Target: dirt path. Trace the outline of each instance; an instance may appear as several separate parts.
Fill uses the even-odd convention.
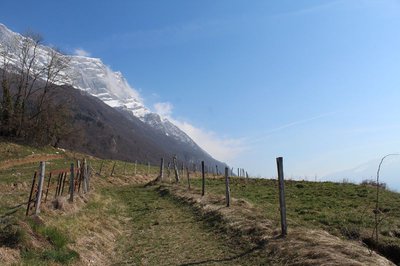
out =
[[[268,259],[252,247],[242,247],[229,243],[229,239],[224,239],[223,234],[219,234],[197,218],[190,208],[175,201],[168,196],[162,196],[152,188],[146,188],[135,186],[127,186],[120,188],[109,188],[107,193],[125,203],[127,207],[125,213],[118,213],[129,220],[124,226],[125,230],[122,237],[117,242],[117,259],[113,265],[243,265],[247,264],[258,265],[268,265]]]
[[[57,159],[63,158],[64,156],[60,154],[38,154],[34,155],[30,155],[24,158],[20,159],[14,159],[3,161],[0,162],[0,170],[2,170],[21,165],[43,161],[47,161]]]

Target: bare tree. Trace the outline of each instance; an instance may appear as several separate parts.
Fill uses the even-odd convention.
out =
[[[1,132],[14,137],[21,138],[41,139],[41,143],[46,137],[35,135],[42,134],[44,130],[39,130],[40,127],[52,128],[49,123],[56,121],[50,118],[44,113],[52,108],[50,91],[58,85],[65,83],[66,77],[66,70],[69,65],[69,57],[64,55],[56,50],[40,46],[42,38],[39,34],[29,33],[22,37],[18,36],[11,40],[8,47],[1,47],[2,77],[1,84],[3,94],[3,98],[1,108],[2,118],[1,123],[2,125]],[[53,138],[48,135],[48,139]]]

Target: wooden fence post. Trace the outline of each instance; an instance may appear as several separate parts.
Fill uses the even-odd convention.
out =
[[[230,207],[230,193],[229,176],[229,168],[227,167],[225,167],[225,176],[226,192],[226,206],[229,207]]]
[[[82,180],[83,184],[83,189],[84,193],[87,193],[88,191],[87,173],[87,162],[85,158],[82,165],[83,171],[83,182]],[[112,172],[114,172],[115,162],[114,164],[114,168],[113,166]]]
[[[28,201],[27,205],[26,216],[28,216],[31,203],[32,199],[32,196],[35,184],[37,174],[36,170],[35,172],[32,179],[32,184],[30,192]]]
[[[286,211],[285,197],[284,186],[284,181],[283,162],[283,158],[281,157],[277,157],[279,158],[276,158],[277,163],[277,167],[279,184],[279,199],[280,205],[281,225],[281,229],[282,233],[281,234],[283,237],[287,235]]]
[[[190,181],[190,174],[188,166],[186,169],[187,175],[188,186],[188,190],[191,190]]]
[[[64,189],[66,181],[67,176],[67,172],[64,172],[62,180],[61,194],[60,194],[62,197]]]
[[[99,175],[101,175],[102,170],[104,161],[102,161],[100,166]],[[79,170],[79,165],[78,168]]]
[[[59,188],[60,184],[60,179],[61,173],[59,173],[57,179],[57,183],[55,193],[55,197],[54,197],[55,199],[58,195]]]
[[[135,160],[134,171],[134,175],[138,174],[137,173],[137,160]]]
[[[173,158],[173,165],[174,167],[175,177],[176,182],[177,184],[180,180],[178,168],[176,160],[177,158],[175,155]]]
[[[111,176],[113,176],[116,164],[116,163],[115,161],[112,169],[110,177]]]
[[[124,175],[126,175],[126,164],[128,163],[124,162],[123,171]]]
[[[50,183],[52,177],[52,173],[50,171],[48,182],[46,191],[45,200],[44,202],[46,203],[47,202],[47,198],[49,189]]]
[[[161,158],[160,171],[160,181],[163,181],[164,167],[164,158]]]
[[[172,163],[168,162],[167,169],[167,176],[169,180],[170,184],[171,182],[171,178],[170,174],[171,174],[170,168],[171,164]]]
[[[74,201],[74,165],[75,164],[71,163],[70,172],[70,197],[69,201],[72,202]]]
[[[147,175],[149,175],[150,169],[150,162],[147,162]]]
[[[40,163],[40,171],[38,183],[38,189],[36,199],[35,211],[35,215],[38,215],[40,212],[40,204],[41,202],[43,185],[45,172],[45,163],[46,162],[42,161]]]
[[[201,162],[202,178],[202,196],[206,195],[205,194],[205,168],[204,161]]]

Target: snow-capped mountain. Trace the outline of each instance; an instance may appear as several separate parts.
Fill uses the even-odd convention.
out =
[[[68,84],[89,94],[98,98],[108,105],[121,111],[125,114],[129,114],[140,119],[143,122],[166,135],[195,148],[200,149],[196,143],[185,133],[167,119],[162,117],[156,113],[150,111],[144,104],[138,93],[128,83],[120,72],[115,72],[103,63],[100,59],[81,56],[68,55],[69,67],[62,72],[63,81],[57,82]],[[8,29],[6,26],[0,23],[0,51],[7,48],[8,52],[8,57],[11,64],[18,64],[18,50],[16,47],[23,41],[25,37]],[[51,47],[40,45],[36,52],[37,66],[45,65],[49,58],[51,53],[55,52]]]

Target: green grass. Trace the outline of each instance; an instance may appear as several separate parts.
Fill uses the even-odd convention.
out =
[[[304,226],[310,228],[321,228],[339,236],[366,239],[371,237],[374,225],[374,216],[376,188],[371,186],[344,183],[322,182],[292,181],[285,181],[285,190],[289,231],[295,226]],[[278,223],[280,218],[279,213],[279,205],[278,184],[276,180],[260,179],[253,179],[247,180],[239,178],[231,178],[231,197],[245,199],[261,209],[267,218]],[[396,232],[400,232],[400,194],[386,190],[380,190],[380,208],[384,219],[380,225],[380,241],[385,245],[394,245],[400,248],[400,237]],[[225,194],[225,184],[223,179],[206,179],[206,193]],[[197,187],[201,187],[201,179],[194,179],[190,182]],[[186,186],[185,180],[181,185]]]
[[[31,227],[35,233],[45,238],[50,244],[50,248],[42,250],[32,250],[22,249],[22,265],[45,265],[54,262],[60,263],[64,265],[69,264],[79,258],[79,254],[75,251],[71,249],[67,246],[71,241],[65,232],[61,232],[58,228],[51,226],[47,226],[39,224],[29,219],[28,220],[29,224],[30,222]]]
[[[122,259],[116,262],[116,265],[124,264],[143,265],[189,265],[193,264],[210,265],[269,265],[267,255],[250,247],[244,247],[236,246],[221,234],[213,230],[208,224],[203,221],[185,204],[180,203],[174,200],[167,195],[161,195],[152,188],[146,188],[135,186],[127,186],[119,188],[110,188],[103,191],[127,205],[123,214],[130,219],[127,225],[129,230],[118,242],[118,250]]]
[[[0,161],[8,160],[12,159],[23,158],[29,155],[36,154],[53,154],[62,153],[61,151],[49,146],[39,148],[30,146],[17,144],[8,142],[6,141],[2,141],[0,138]]]

